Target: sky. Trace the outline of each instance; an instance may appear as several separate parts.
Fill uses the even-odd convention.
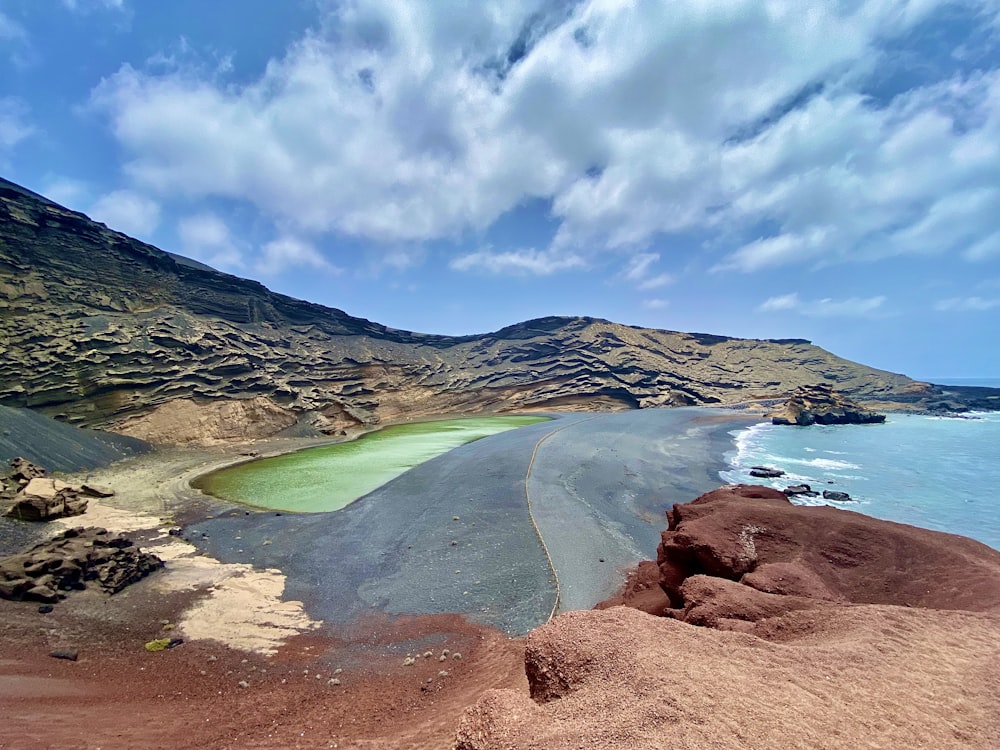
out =
[[[291,295],[398,328],[441,334],[480,333],[545,315],[586,315],[633,325],[752,338],[805,338],[847,359],[920,378],[1000,377],[1000,0],[670,0],[512,0],[335,2],[331,0],[0,0],[0,175],[132,236]]]

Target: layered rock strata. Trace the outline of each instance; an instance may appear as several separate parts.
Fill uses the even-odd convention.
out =
[[[614,409],[741,402],[781,398],[800,385],[829,381],[854,398],[916,401],[937,394],[932,386],[843,360],[803,340],[750,340],[636,328],[588,318],[542,318],[479,336],[446,337],[400,331],[271,292],[258,283],[217,272],[122,235],[9,182],[0,182],[0,404],[37,410],[66,421],[169,442],[247,440],[297,428],[330,433],[374,423],[426,415],[537,409]]]
[[[815,424],[827,425],[838,424],[867,424],[884,423],[886,416],[865,408],[837,392],[829,384],[817,384],[808,386],[799,386],[781,408],[771,415],[773,424],[807,426]]]

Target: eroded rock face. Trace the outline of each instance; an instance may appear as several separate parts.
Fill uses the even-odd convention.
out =
[[[129,432],[132,436],[177,442],[205,433],[210,441],[265,437],[295,423],[326,434],[405,417],[534,409],[614,409],[726,403],[779,398],[801,385],[827,378],[852,397],[918,401],[937,393],[931,386],[840,359],[803,340],[748,340],[636,328],[588,318],[541,318],[480,336],[446,337],[395,330],[327,308],[272,293],[258,283],[216,272],[122,235],[6,181],[0,180],[0,336],[6,347],[0,362],[0,404],[30,408],[82,425]]]
[[[78,527],[67,531],[20,554],[0,560],[0,598],[54,602],[66,596],[68,591],[86,588],[91,581],[111,595],[163,566],[162,561],[154,555],[143,552],[122,534],[114,535],[104,529]]]
[[[805,386],[800,386],[776,413],[771,415],[773,424],[807,426],[815,424],[829,425],[836,424],[872,424],[884,422],[886,417],[863,407],[836,391],[827,383]]]
[[[88,505],[87,497],[81,497],[81,490],[54,479],[46,478],[33,478],[15,495],[13,503],[5,515],[23,521],[46,521],[63,517],[80,515],[86,512]]]
[[[662,536],[657,556],[661,585],[682,620],[717,595],[716,589],[688,581],[707,576],[767,594],[835,602],[886,604],[913,607],[1000,612],[1000,553],[971,539],[880,520],[839,508],[794,506],[781,491],[739,484],[709,492],[690,503],[675,505],[668,514],[669,526]],[[741,619],[757,620],[755,605]],[[725,582],[720,589],[727,597],[735,590]],[[741,618],[738,610],[726,617]],[[773,616],[775,610],[767,609],[766,616]],[[754,602],[764,601],[748,593]]]

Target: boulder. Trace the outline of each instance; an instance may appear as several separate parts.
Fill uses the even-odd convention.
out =
[[[771,414],[772,424],[807,426],[815,424],[827,425],[838,424],[866,424],[881,423],[885,421],[886,416],[864,408],[836,391],[826,383],[809,386],[800,386],[778,410]]]
[[[811,497],[817,497],[819,493],[812,490],[810,485],[805,483],[796,485],[792,485],[786,488],[782,492],[787,496],[792,497],[796,496]]]
[[[21,485],[27,484],[32,479],[45,476],[45,469],[32,463],[23,457],[16,457],[10,461],[10,471],[8,476],[17,483]]]
[[[65,597],[65,592],[85,588],[91,581],[107,592],[113,594],[163,566],[162,561],[154,555],[143,552],[124,536],[110,534],[106,529],[77,527],[64,532],[49,540],[34,546],[26,552],[0,560],[0,597],[7,599],[40,601],[48,604]]]
[[[785,475],[784,471],[779,469],[761,466],[753,466],[749,473],[751,477],[760,478],[778,478]]]
[[[45,521],[62,517],[80,515],[87,510],[88,500],[80,496],[80,491],[58,480],[47,478],[32,478],[14,498],[14,503],[5,515],[24,521]]]
[[[851,496],[847,493],[838,491],[824,490],[822,493],[822,498],[833,502],[852,502]]]

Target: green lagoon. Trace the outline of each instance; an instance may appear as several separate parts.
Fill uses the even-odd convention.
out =
[[[199,489],[221,499],[269,509],[294,512],[322,512],[338,510],[402,474],[409,469],[461,445],[490,435],[546,420],[546,417],[520,416],[490,416],[396,425],[364,435],[356,440],[245,463],[205,475],[192,484]]]

